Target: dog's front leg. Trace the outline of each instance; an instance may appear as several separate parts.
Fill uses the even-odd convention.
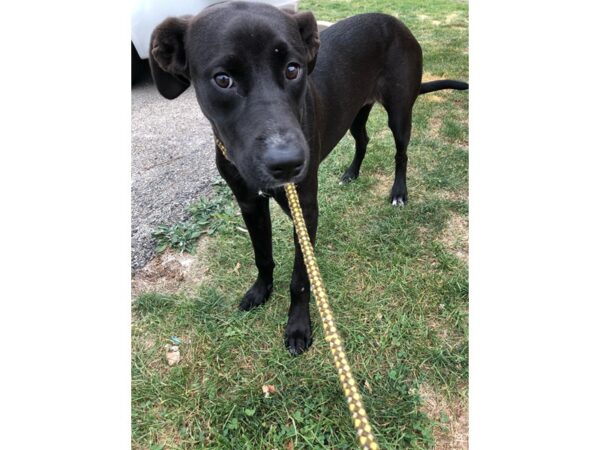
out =
[[[299,355],[308,349],[312,343],[312,330],[309,311],[310,289],[310,285],[300,246],[296,232],[294,230],[295,256],[294,265],[290,287],[291,302],[288,314],[288,321],[285,333],[285,344],[292,355]],[[315,194],[308,197],[300,198],[304,217],[311,242],[314,247],[318,222],[318,206],[315,192]],[[288,212],[290,208],[283,208]]]
[[[274,263],[272,255],[272,232],[268,198],[258,197],[250,201],[238,201],[244,221],[249,232],[253,247],[255,256],[255,263],[258,270],[258,276],[252,287],[246,292],[239,305],[240,310],[249,310],[266,302],[271,294],[273,283],[273,277]]]
[[[236,168],[222,156],[217,149],[217,167],[231,189],[235,196],[251,239],[255,256],[255,263],[258,270],[258,275],[256,281],[243,297],[239,305],[240,310],[249,310],[266,302],[272,292],[274,263],[272,253],[272,231],[268,197],[262,197],[256,192],[249,189]]]

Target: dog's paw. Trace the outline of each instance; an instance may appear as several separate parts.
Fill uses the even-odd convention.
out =
[[[272,284],[266,284],[259,279],[254,284],[246,293],[241,301],[239,305],[239,309],[243,311],[247,311],[261,305],[267,301],[271,293],[272,289]]]
[[[391,199],[391,205],[395,207],[404,207],[405,205],[404,199],[403,201],[402,198],[396,197]]]
[[[341,176],[340,181],[340,185],[349,183],[354,180],[358,178],[358,173],[355,172],[355,171],[350,168],[348,168],[345,173]]]
[[[406,192],[394,192],[392,191],[390,195],[390,201],[392,206],[395,207],[404,207],[406,204],[408,200],[408,196]]]
[[[312,331],[310,321],[302,322],[296,322],[289,322],[286,328],[285,337],[285,345],[292,356],[297,356],[308,350],[312,343]]]

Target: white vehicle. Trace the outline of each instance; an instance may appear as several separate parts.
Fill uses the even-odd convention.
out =
[[[164,19],[171,16],[194,15],[210,5],[224,2],[221,0],[133,0],[131,15],[131,36],[132,58],[132,84],[140,77],[146,65],[149,54],[150,38],[153,30]],[[294,12],[298,10],[299,0],[261,0],[261,2],[270,4],[279,8]]]

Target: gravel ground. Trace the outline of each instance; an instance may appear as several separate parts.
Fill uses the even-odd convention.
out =
[[[149,79],[144,82],[132,87],[132,165],[131,169],[132,235],[131,265],[133,273],[147,263],[154,254],[154,244],[151,234],[158,224],[172,224],[187,218],[186,207],[198,198],[211,192],[211,183],[219,176],[214,161],[214,146],[212,132],[209,122],[202,114],[196,101],[193,89],[189,89],[174,101],[162,98]]]

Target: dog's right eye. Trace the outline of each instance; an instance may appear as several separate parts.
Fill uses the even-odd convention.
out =
[[[299,74],[300,70],[300,66],[298,64],[294,63],[290,63],[286,68],[285,73],[285,75],[288,80],[292,80],[297,78]]]
[[[225,89],[228,88],[232,87],[233,83],[233,79],[228,75],[225,73],[219,73],[214,76],[214,80],[216,84],[220,87]]]

